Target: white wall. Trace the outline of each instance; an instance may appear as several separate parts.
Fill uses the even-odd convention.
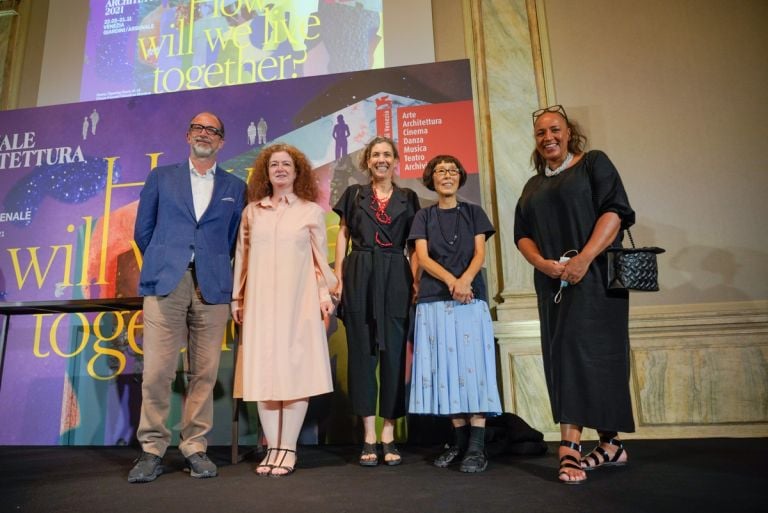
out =
[[[582,122],[590,138],[591,146],[606,151],[620,170],[637,216],[636,243],[666,247],[669,252],[660,256],[663,293],[646,295],[633,294],[633,304],[675,304],[768,299],[768,229],[764,228],[768,207],[768,36],[764,26],[768,16],[768,3],[763,0],[544,0],[557,103],[565,105],[569,115]]]
[[[44,46],[39,88],[37,106],[77,102],[80,94],[80,76],[82,68],[89,4],[88,0],[49,0],[49,9],[44,38]]]

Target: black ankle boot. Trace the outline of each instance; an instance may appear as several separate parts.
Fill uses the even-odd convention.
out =
[[[461,462],[460,471],[470,473],[482,472],[486,469],[488,464],[487,457],[485,453],[485,427],[480,427],[472,426],[470,431],[468,447],[465,455]]]
[[[439,456],[434,460],[433,464],[438,467],[445,468],[458,461],[462,458],[467,448],[470,434],[470,426],[467,424],[453,429],[453,443]]]

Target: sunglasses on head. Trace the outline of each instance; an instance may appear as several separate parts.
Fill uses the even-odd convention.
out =
[[[562,105],[553,105],[548,107],[542,108],[537,110],[532,113],[532,119],[535,124],[537,118],[546,113],[558,113],[562,115],[567,122],[568,118],[564,108]]]

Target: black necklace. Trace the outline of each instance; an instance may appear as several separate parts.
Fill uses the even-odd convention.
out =
[[[437,213],[436,215],[438,227],[441,234],[446,243],[451,246],[454,246],[459,239],[459,230],[460,208],[460,203],[457,203],[456,210],[456,215],[454,228],[452,236],[448,237],[444,231],[442,223],[440,219],[440,208],[436,206]]]

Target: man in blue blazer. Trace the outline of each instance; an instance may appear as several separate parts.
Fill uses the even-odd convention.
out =
[[[192,477],[201,478],[216,477],[217,467],[206,455],[207,445],[206,434],[211,430],[213,421],[213,390],[217,379],[221,344],[228,319],[233,281],[231,261],[235,246],[241,213],[245,205],[246,183],[216,165],[216,155],[224,144],[224,125],[215,113],[203,112],[192,118],[186,136],[191,153],[187,162],[155,168],[148,176],[141,193],[133,238],[143,255],[139,292],[144,298],[144,362],[141,415],[137,437],[142,446],[142,453],[129,473],[128,481],[134,483],[154,481],[162,472],[161,461],[172,438],[167,425],[171,394],[171,384],[175,378],[180,350],[186,346],[188,361],[188,384],[182,412],[180,450],[186,459]]]

